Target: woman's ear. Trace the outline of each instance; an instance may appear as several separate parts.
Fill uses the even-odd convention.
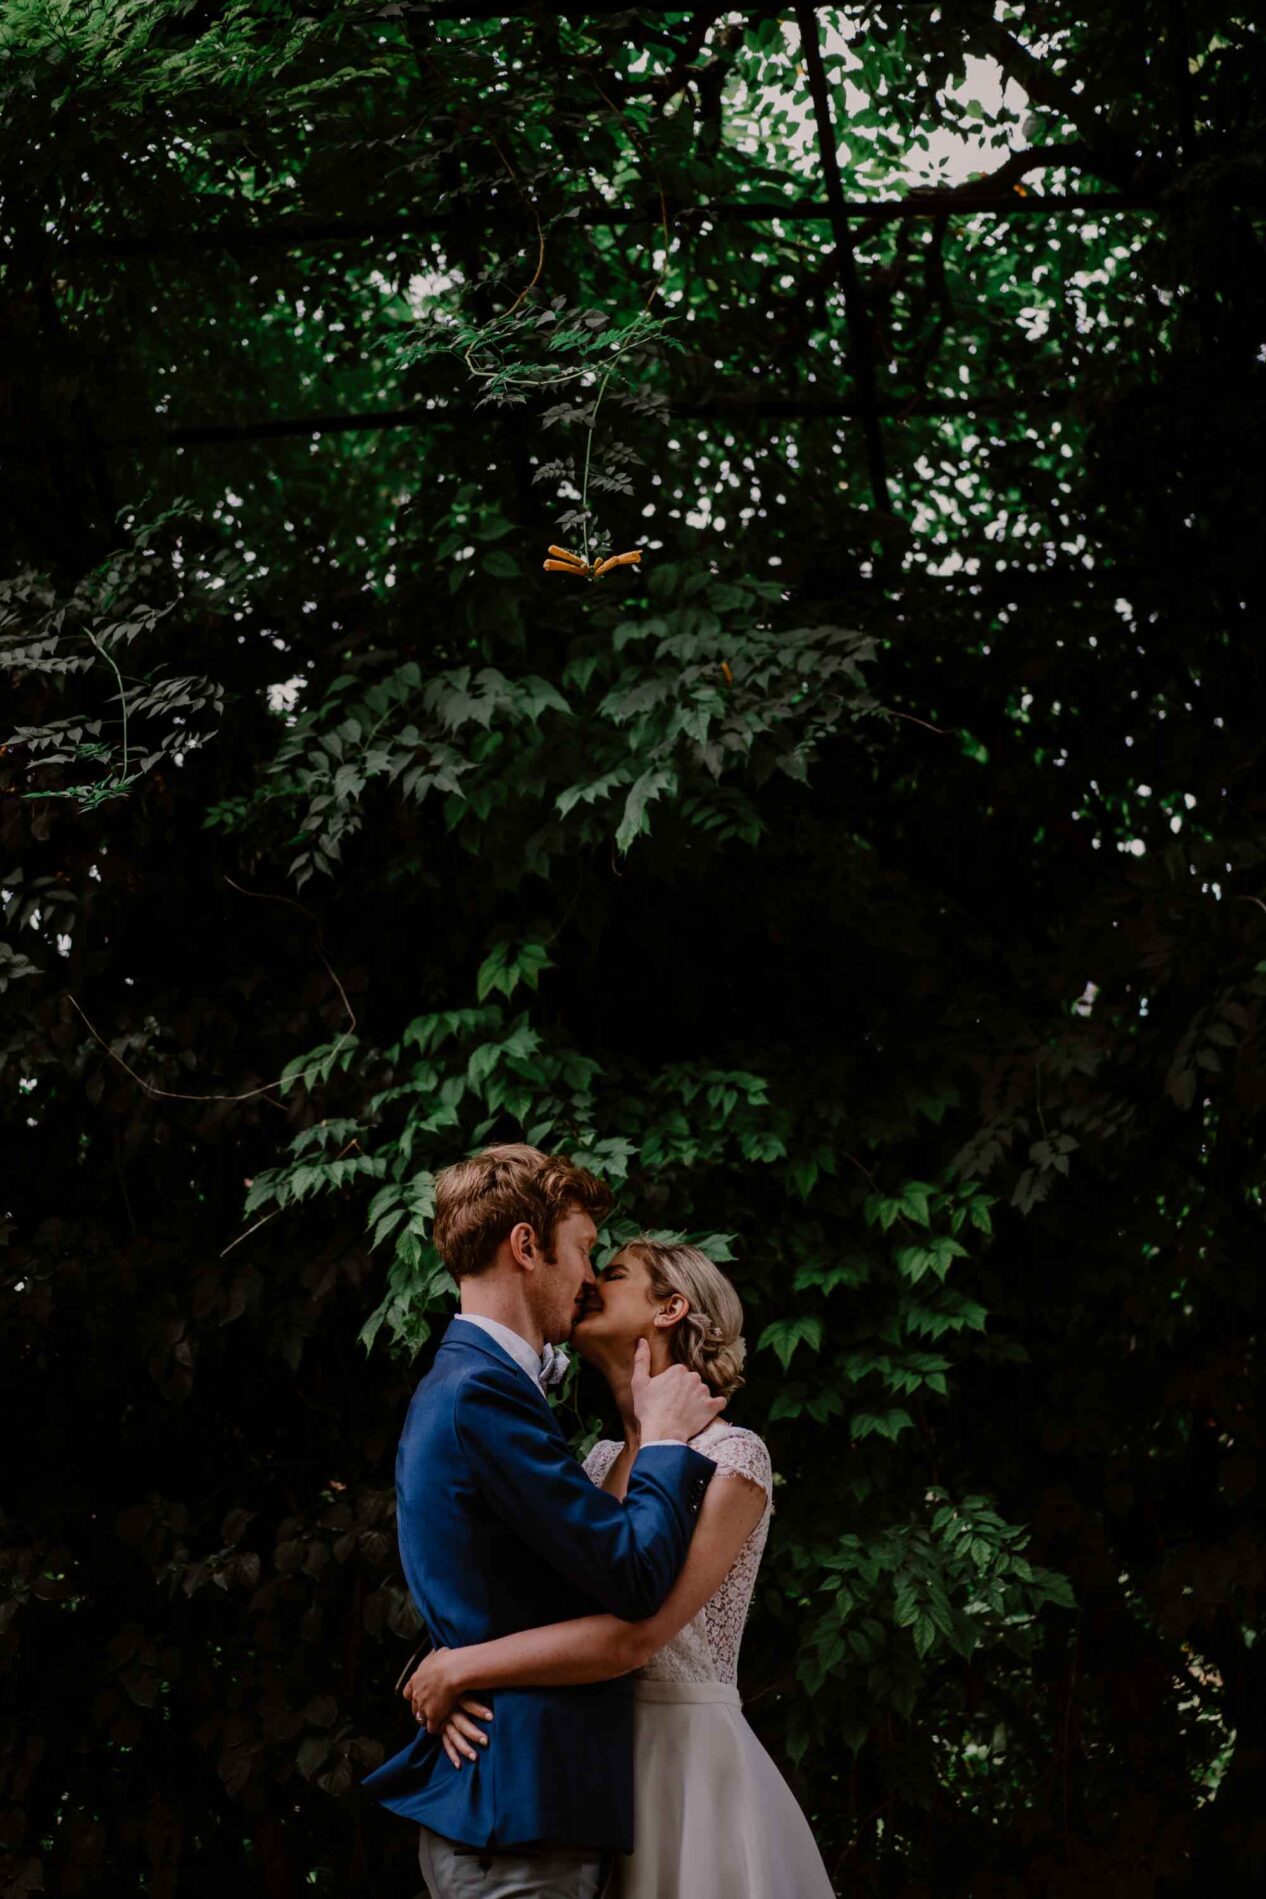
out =
[[[653,1320],[655,1326],[663,1328],[676,1324],[685,1316],[689,1309],[688,1300],[681,1293],[673,1293],[660,1308]]]

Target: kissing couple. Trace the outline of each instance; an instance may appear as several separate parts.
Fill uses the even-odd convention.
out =
[[[772,1515],[773,1471],[762,1439],[721,1419],[743,1365],[742,1308],[732,1284],[699,1249],[642,1238],[625,1245],[596,1278],[590,1255],[613,1198],[605,1184],[567,1159],[518,1144],[492,1147],[438,1175],[433,1243],[459,1285],[461,1306],[409,1405],[396,1462],[399,1549],[409,1589],[432,1648],[402,1688],[416,1721],[411,1741],[362,1783],[382,1804],[419,1825],[419,1862],[431,1899],[833,1899],[831,1885],[804,1814],[742,1714],[736,1682],[739,1645]],[[545,1394],[567,1364],[557,1347],[567,1339],[607,1380],[624,1432],[576,1463]]]

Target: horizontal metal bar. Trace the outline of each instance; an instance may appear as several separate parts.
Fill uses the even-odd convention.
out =
[[[506,24],[521,25],[523,9],[508,8],[502,0],[421,0],[413,5],[407,0],[391,0],[383,6],[344,10],[335,15],[321,14],[298,15],[299,19],[312,19],[325,26],[334,18],[343,23],[397,26],[406,16],[438,23],[449,20],[497,20]],[[571,20],[626,15],[630,10],[625,0],[564,0],[549,11]],[[748,4],[743,11],[748,20],[780,16],[785,10],[783,6],[772,4]],[[678,4],[639,5],[637,12],[654,15],[683,12]],[[942,4],[944,0],[898,0],[907,11],[925,11]],[[814,0],[819,8],[830,0]],[[718,18],[726,9],[716,8]]]
[[[447,420],[460,421],[467,413],[461,404],[352,413],[336,413],[235,423],[204,423],[130,433],[104,441],[104,448],[149,444],[189,446],[433,426]],[[826,399],[735,397],[703,402],[670,402],[664,412],[666,420],[766,418],[792,420],[860,418],[857,404]],[[1049,394],[1020,399],[979,397],[886,400],[879,403],[879,414],[892,422],[921,417],[932,419],[974,414],[1022,413],[1064,406],[1067,398]]]
[[[213,226],[200,232],[142,233],[72,238],[56,248],[62,257],[107,259],[242,250],[305,248],[310,245],[442,233],[458,223],[468,229],[480,220],[469,210],[362,219],[284,220],[262,226]],[[1004,194],[974,197],[927,192],[896,199],[846,200],[847,217],[887,222],[910,219],[975,216],[1058,216],[1082,212],[1148,212],[1161,208],[1156,196],[1115,192]],[[681,208],[670,213],[671,223],[751,223],[775,220],[830,223],[830,211],[825,202],[803,199],[752,199]],[[642,208],[602,207],[582,210],[571,222],[587,228],[661,224],[661,213],[657,205]],[[506,208],[521,223],[522,201],[507,199]]]

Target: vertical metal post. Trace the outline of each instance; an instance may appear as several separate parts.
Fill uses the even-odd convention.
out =
[[[828,88],[820,50],[816,9],[809,4],[798,4],[796,14],[814,109],[827,199],[842,284],[858,404],[862,420],[871,488],[876,507],[891,513],[884,446],[878,411],[874,366],[873,331],[867,299],[857,269],[837,159]]]

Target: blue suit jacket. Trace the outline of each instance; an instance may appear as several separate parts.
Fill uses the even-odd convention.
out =
[[[457,1317],[411,1401],[397,1455],[398,1538],[407,1585],[434,1645],[453,1648],[604,1610],[633,1621],[656,1612],[682,1567],[713,1463],[685,1446],[654,1446],[638,1454],[623,1502],[592,1484],[573,1457],[545,1397],[493,1338]],[[457,1842],[505,1847],[538,1841],[629,1851],[633,1843],[632,1689],[626,1678],[577,1687],[500,1689],[485,1697],[496,1713],[478,1760],[455,1770],[437,1738],[415,1728],[409,1745],[366,1778],[363,1785],[387,1807]]]

